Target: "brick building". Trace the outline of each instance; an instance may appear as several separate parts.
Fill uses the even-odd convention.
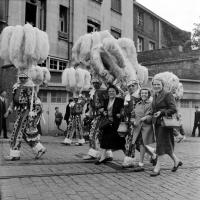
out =
[[[71,55],[71,49],[75,41],[82,35],[88,32],[103,30],[110,30],[114,37],[127,37],[134,40],[138,51],[144,51],[173,46],[175,44],[183,44],[190,38],[190,34],[181,30],[133,0],[55,0],[0,0],[0,32],[6,25],[15,25],[19,24],[23,25],[28,22],[47,32],[49,36],[50,46],[50,52],[46,62],[42,65],[49,68],[52,76],[51,81],[48,88],[40,88],[40,94],[44,107],[44,117],[46,122],[42,124],[43,130],[46,134],[55,131],[54,120],[54,109],[57,105],[64,115],[66,104],[70,95],[61,84],[61,74],[64,68],[66,67]],[[12,66],[8,65],[0,70],[0,81],[1,87],[3,87],[9,91],[11,91],[11,83],[15,82],[16,78]],[[170,36],[164,36],[164,24],[170,32]],[[5,77],[5,75],[11,77],[6,80],[10,80],[9,84],[1,77]],[[178,31],[182,37],[175,38]],[[4,65],[7,64],[0,60],[0,65]],[[62,128],[66,128],[64,122]]]

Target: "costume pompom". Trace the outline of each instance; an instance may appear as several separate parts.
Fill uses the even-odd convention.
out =
[[[74,60],[75,63],[79,63],[79,59],[81,44],[82,44],[83,36],[79,37],[79,38],[75,43],[72,48],[72,56]]]
[[[84,85],[84,77],[85,73],[84,70],[78,67],[78,69],[77,67],[75,71],[76,85],[76,89],[77,91],[81,91]]]
[[[38,86],[42,85],[43,83],[44,76],[42,68],[39,66],[35,66],[31,67],[29,71],[29,75],[31,78],[34,84]]]
[[[42,31],[39,30],[40,39],[41,43],[40,44],[40,49],[39,47],[40,51],[40,58],[39,62],[41,63],[45,60],[46,60],[49,54],[49,48],[50,50],[49,41],[48,34],[46,32]]]

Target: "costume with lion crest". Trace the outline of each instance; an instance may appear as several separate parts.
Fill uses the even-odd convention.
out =
[[[37,96],[39,90],[39,86],[43,84],[47,84],[50,79],[50,73],[47,68],[43,67],[37,66],[38,63],[42,63],[47,58],[49,51],[49,46],[48,35],[44,32],[35,27],[29,24],[25,24],[24,26],[19,25],[13,26],[9,26],[3,29],[1,36],[0,51],[0,57],[5,60],[6,63],[10,63],[14,65],[18,70],[17,75],[17,83],[14,84],[13,89],[13,100],[8,109],[6,115],[10,114],[15,109],[17,114],[12,133],[10,139],[10,154],[8,159],[12,160],[16,160],[20,159],[20,150],[22,139],[24,139],[33,150],[35,154],[35,158],[39,158],[45,153],[46,149],[40,142],[37,126],[40,120],[42,113],[42,109],[41,102]]]

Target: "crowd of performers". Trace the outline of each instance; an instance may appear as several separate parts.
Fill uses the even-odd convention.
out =
[[[82,123],[82,115],[85,103],[85,98],[77,98],[81,93],[90,89],[90,99],[87,109],[87,114],[91,122],[89,130],[89,149],[87,155],[82,159],[97,159],[95,164],[99,165],[103,163],[111,161],[113,158],[112,152],[121,149],[124,153],[123,167],[131,167],[136,165],[135,153],[137,149],[140,153],[140,159],[135,171],[144,171],[144,157],[147,152],[151,158],[151,162],[155,166],[151,176],[156,176],[160,174],[160,159],[164,154],[168,154],[174,162],[173,173],[183,164],[174,153],[174,136],[179,136],[180,134],[172,128],[167,128],[162,126],[162,117],[177,114],[177,108],[175,98],[180,99],[184,89],[180,86],[178,77],[169,72],[160,73],[154,76],[152,82],[152,88],[143,87],[148,84],[148,71],[146,67],[140,65],[137,60],[137,55],[134,43],[130,38],[122,38],[116,39],[106,30],[104,31],[89,33],[82,36],[76,41],[72,49],[72,61],[62,74],[62,83],[66,90],[73,93],[73,100],[69,105],[70,114],[65,138],[63,143],[69,145],[75,140],[79,146],[85,144],[84,133]],[[21,143],[23,138],[33,150],[35,154],[35,158],[39,158],[46,152],[46,148],[41,144],[39,134],[37,127],[41,117],[42,111],[41,103],[37,95],[40,86],[50,80],[50,74],[47,68],[36,65],[42,63],[47,57],[49,53],[49,47],[48,34],[29,24],[23,25],[9,26],[4,29],[1,36],[0,51],[0,57],[17,68],[18,81],[13,87],[13,100],[6,114],[7,116],[15,109],[17,114],[10,140],[10,151],[9,160],[19,160]],[[149,145],[156,143],[155,149]],[[94,87],[91,89],[91,82]]]
[[[161,120],[162,116],[167,115],[177,114],[177,109],[175,99],[172,93],[164,91],[164,82],[160,79],[153,79],[152,84],[152,88],[143,87],[141,88],[138,81],[132,80],[127,83],[128,90],[126,94],[122,95],[117,87],[111,84],[106,89],[101,87],[102,82],[95,77],[92,81],[93,88],[90,92],[89,110],[87,110],[87,117],[89,117],[91,122],[89,132],[89,149],[86,156],[83,157],[84,160],[96,160],[95,164],[99,165],[113,160],[113,152],[117,150],[122,150],[124,153],[124,159],[122,165],[123,168],[134,167],[134,172],[144,171],[144,162],[145,154],[149,154],[150,161],[155,167],[151,175],[152,176],[156,176],[160,174],[160,159],[164,154],[168,154],[174,162],[173,172],[177,170],[183,163],[178,159],[174,153],[174,137],[184,138],[179,134],[180,130],[176,131],[172,128],[166,128],[161,126]],[[72,144],[73,139],[80,145],[85,143],[81,117],[83,110],[84,100],[81,98],[75,97],[70,106],[70,114],[66,137],[62,143],[68,145]],[[135,152],[136,150],[140,152],[139,162],[137,163]],[[120,132],[120,127],[126,124],[127,130]],[[151,147],[155,144],[156,142],[156,148]]]

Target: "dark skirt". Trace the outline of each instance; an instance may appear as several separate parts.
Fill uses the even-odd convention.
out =
[[[174,151],[174,140],[173,129],[171,128],[167,128],[159,126],[154,127],[156,128],[156,151],[157,155],[162,155],[166,154],[171,155]]]
[[[117,129],[112,126],[112,124],[108,124],[103,127],[102,126],[100,137],[100,148],[104,149],[121,150],[125,150],[125,139],[124,137],[120,137],[117,132]]]

